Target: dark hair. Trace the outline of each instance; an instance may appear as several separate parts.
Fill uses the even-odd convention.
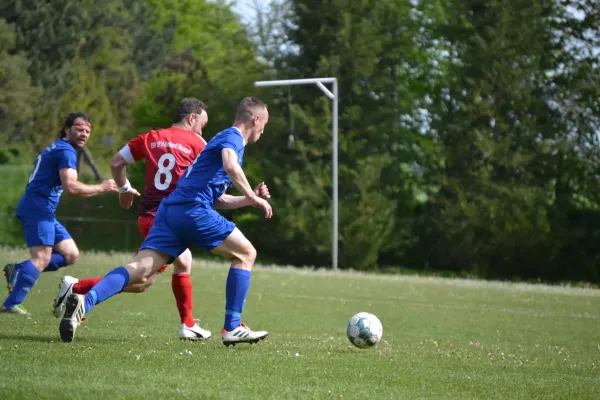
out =
[[[267,109],[267,104],[257,97],[251,96],[243,99],[239,104],[237,108],[235,120],[237,121],[246,122],[252,119],[255,114],[263,109]]]
[[[201,101],[195,98],[183,98],[174,113],[173,118],[173,123],[179,123],[190,114],[200,114],[208,109],[207,105]]]
[[[91,124],[90,120],[87,115],[81,112],[71,112],[73,113],[69,113],[64,121],[60,131],[59,134],[59,138],[64,138],[66,135],[65,130],[71,128],[77,118],[80,118]]]

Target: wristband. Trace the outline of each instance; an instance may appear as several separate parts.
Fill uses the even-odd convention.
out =
[[[118,187],[118,192],[121,193],[126,193],[131,189],[131,185],[129,181],[127,179],[126,182],[122,187]]]

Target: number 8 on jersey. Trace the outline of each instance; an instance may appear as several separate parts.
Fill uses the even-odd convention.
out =
[[[142,159],[146,159],[146,182],[144,190],[144,195],[140,203],[139,215],[155,215],[160,202],[174,190],[180,177],[184,174],[186,169],[206,145],[206,141],[192,131],[182,129],[175,127],[153,131],[140,135],[130,140],[120,153],[127,162],[131,163]]]
[[[154,186],[159,190],[163,191],[168,189],[173,179],[172,170],[176,163],[175,156],[171,153],[164,153],[158,160],[157,165],[158,169],[154,177]]]

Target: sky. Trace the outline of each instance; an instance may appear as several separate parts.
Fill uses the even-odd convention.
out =
[[[243,22],[255,14],[256,5],[259,5],[261,7],[266,7],[269,2],[268,0],[232,0],[233,9],[242,19]]]

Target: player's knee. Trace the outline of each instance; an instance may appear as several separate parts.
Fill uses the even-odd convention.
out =
[[[243,252],[239,255],[242,262],[247,269],[251,269],[255,262],[257,256],[257,252],[255,248],[251,245],[250,245],[246,248],[245,248]]]
[[[174,261],[173,266],[174,270],[172,271],[176,274],[191,274],[192,258],[191,251],[187,250],[183,253]],[[164,272],[162,269],[160,272]]]
[[[142,266],[136,262],[131,263],[125,266],[129,274],[129,282],[131,285],[144,284],[147,280],[147,276],[146,272]]]
[[[43,271],[49,264],[51,260],[51,255],[49,254],[42,253],[36,255],[31,258],[31,261],[34,265],[39,271]]]
[[[135,280],[136,286],[136,287],[145,286],[148,284],[148,278],[147,276],[142,274],[143,275],[138,275]]]
[[[64,256],[68,266],[76,263],[78,261],[79,257],[80,254],[78,249],[76,248],[75,248],[66,253],[62,255]]]
[[[253,266],[254,262],[255,263],[257,256],[257,250],[252,246],[249,250],[248,254],[249,258],[249,260]]]
[[[143,293],[147,290],[149,286],[146,281],[145,283],[142,283],[131,286],[131,292],[136,293]]]
[[[174,264],[173,269],[173,273],[176,274],[190,274],[191,272],[191,264],[187,265],[188,264]]]

